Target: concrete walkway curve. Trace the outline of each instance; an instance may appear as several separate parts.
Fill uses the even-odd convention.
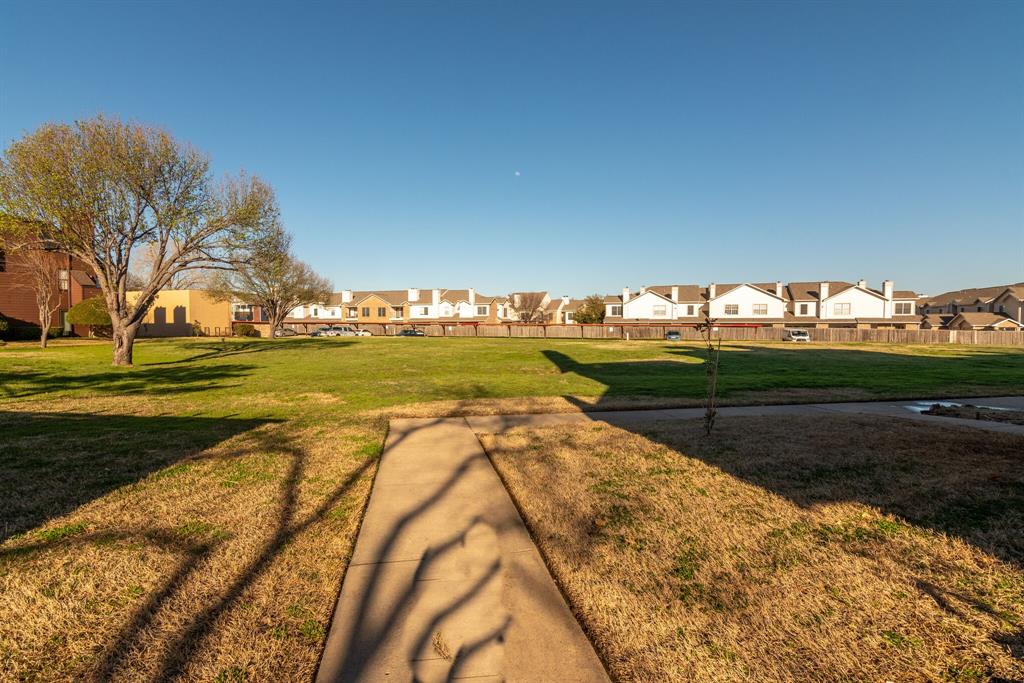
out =
[[[608,682],[606,671],[561,595],[508,494],[465,419],[393,419],[360,533],[346,574],[316,681],[393,681],[551,681]]]

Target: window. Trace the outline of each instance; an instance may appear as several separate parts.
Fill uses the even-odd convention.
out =
[[[232,304],[232,319],[239,321],[253,321],[253,313],[252,306],[247,304]]]
[[[368,307],[362,307],[361,310],[361,316],[365,317],[369,317],[370,313],[370,308]]]
[[[357,316],[357,308],[355,307],[348,307],[347,312],[347,316],[353,318]]]
[[[739,315],[739,308],[738,304],[725,304],[724,311],[725,315]]]
[[[311,310],[311,317],[317,317],[318,315],[318,308],[314,307]]]
[[[693,305],[688,305],[687,308],[687,316],[691,316],[695,315],[695,306]]]
[[[612,305],[610,308],[610,316],[622,316],[622,312],[623,308],[622,305]]]
[[[486,316],[488,313],[488,307],[485,305],[477,305],[476,308],[476,316]]]
[[[65,270],[60,270],[59,275],[59,287],[60,291],[68,291],[69,287],[69,271]]]
[[[565,321],[568,322],[572,322],[574,313],[570,311],[566,311],[568,312],[565,312]]]
[[[392,307],[392,318],[402,318],[404,313],[404,307]]]
[[[753,304],[753,315],[768,315],[768,304]]]
[[[654,316],[663,317],[667,315],[667,307],[664,305],[655,305],[652,312]]]
[[[429,314],[429,307],[424,306],[420,308],[421,315],[426,316],[430,315]]]
[[[913,313],[913,304],[910,302],[904,302],[900,303],[895,303],[895,315],[909,315]]]
[[[849,315],[851,311],[851,303],[834,303],[833,310],[834,315]]]
[[[806,303],[801,303],[799,306],[799,311],[800,315],[808,315],[809,311],[809,305]]]
[[[387,311],[386,307],[378,307],[377,310],[377,316],[380,317],[384,317],[387,315]]]

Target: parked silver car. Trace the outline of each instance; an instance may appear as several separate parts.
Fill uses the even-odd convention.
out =
[[[806,329],[784,329],[783,339],[786,341],[801,342],[809,342],[811,341],[809,333]]]

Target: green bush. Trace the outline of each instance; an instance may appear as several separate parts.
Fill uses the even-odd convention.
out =
[[[0,314],[0,339],[4,339],[6,334],[9,329],[9,325],[6,319]]]
[[[261,335],[260,331],[252,325],[247,323],[235,324],[234,331],[235,336],[246,337],[260,337]]]
[[[82,301],[70,308],[66,316],[67,322],[73,325],[89,325],[92,335],[104,337],[110,335],[112,324],[105,300],[100,295]]]

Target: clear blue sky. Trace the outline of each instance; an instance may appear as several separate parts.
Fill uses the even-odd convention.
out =
[[[217,172],[247,169],[274,184],[299,254],[342,288],[474,287],[489,294],[534,287],[575,295],[653,284],[868,278],[930,293],[953,288],[1024,280],[1024,2],[595,3],[573,2],[386,3],[44,2],[0,3],[0,143],[4,144],[46,121],[69,121],[101,112],[161,125],[210,154]]]

